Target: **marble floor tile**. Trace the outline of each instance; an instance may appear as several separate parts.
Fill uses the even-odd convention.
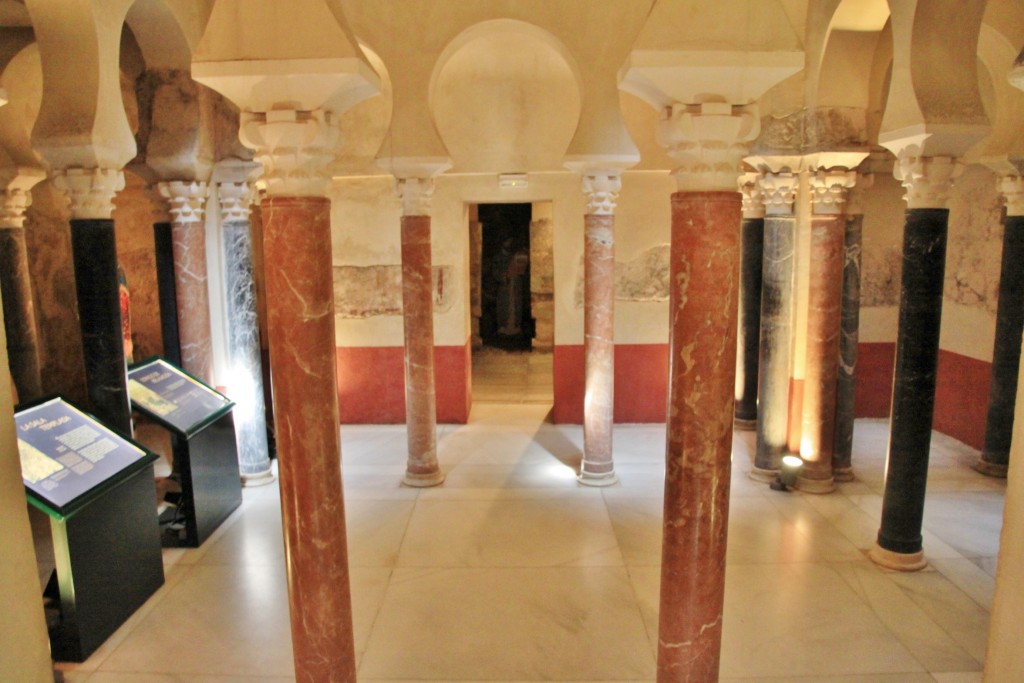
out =
[[[373,500],[356,499],[347,501],[345,505],[349,563],[351,567],[393,567],[396,562],[401,544],[405,536],[411,514],[416,503],[411,500]]]
[[[237,564],[233,565],[195,565],[127,635],[102,663],[103,672],[147,672],[173,674],[256,676],[293,676],[293,665],[285,574],[283,566]],[[182,656],[182,638],[187,638],[187,657]]]
[[[573,568],[495,569],[396,569],[360,667],[360,679],[426,679],[444,681],[487,680],[651,680],[655,664],[624,567],[579,567]]]
[[[398,559],[398,567],[512,567],[601,566],[619,565],[623,562],[606,508],[599,498],[588,500],[544,500],[447,501],[423,500],[417,502]]]

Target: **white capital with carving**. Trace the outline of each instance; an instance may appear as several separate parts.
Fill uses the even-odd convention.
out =
[[[249,220],[251,206],[255,198],[256,193],[253,184],[248,182],[219,182],[217,186],[221,217],[221,222],[236,221],[245,221]]]
[[[56,171],[53,177],[54,185],[68,197],[72,219],[110,219],[114,208],[113,200],[117,192],[124,189],[125,183],[123,171],[119,169],[85,168],[69,168]]]
[[[587,201],[585,213],[592,215],[613,215],[615,210],[618,196],[621,189],[621,175],[617,170],[607,172],[596,172],[584,174],[582,178],[582,189]]]
[[[431,212],[434,187],[433,178],[409,177],[409,178],[396,178],[396,191],[402,203],[403,216],[429,216]]]
[[[954,179],[962,172],[962,166],[952,157],[927,157],[919,156],[909,148],[900,153],[894,169],[894,176],[901,181],[907,192],[905,198],[909,209],[928,208],[948,209],[948,201]]]
[[[264,166],[263,178],[268,196],[325,196],[330,180],[327,167],[334,157],[340,132],[328,111],[318,109],[313,111],[275,110],[264,112],[245,112],[241,113],[239,137],[243,144],[254,150],[254,158]]]
[[[758,181],[760,174],[756,173],[744,173],[739,178],[737,183],[742,197],[742,216],[746,219],[755,219],[764,218],[765,212],[764,194]]]
[[[1005,201],[1007,216],[1024,216],[1024,177],[1020,176],[1006,176],[999,179],[999,190]]]
[[[756,138],[760,130],[760,123],[755,105],[733,106],[725,102],[707,102],[696,105],[673,104],[671,108],[666,108],[658,125],[657,140],[680,166],[673,171],[680,191],[735,191],[742,158],[748,153],[748,143]]]
[[[22,167],[18,167],[11,169],[7,169],[13,173],[9,176],[4,171],[0,171],[0,203],[0,228],[23,228],[25,219],[25,213],[32,200],[31,190],[35,185],[46,177],[45,172],[39,169]]]
[[[825,215],[837,215],[843,213],[843,206],[846,202],[849,189],[855,186],[857,178],[856,172],[839,169],[826,170],[820,169],[813,172],[809,177],[810,183],[812,210],[814,214]]]
[[[765,210],[767,215],[793,216],[794,212],[794,203],[800,180],[798,174],[785,172],[781,173],[765,173],[760,175],[758,182],[762,193]]]
[[[162,196],[168,200],[169,211],[172,217],[172,222],[177,224],[202,222],[204,213],[206,199],[208,195],[208,187],[205,182],[191,181],[171,181],[158,183],[158,188]]]

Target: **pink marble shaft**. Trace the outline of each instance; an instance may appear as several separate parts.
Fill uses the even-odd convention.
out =
[[[739,244],[741,197],[735,192],[676,192],[672,197],[669,396],[657,679],[658,683],[717,682],[720,656],[729,500],[737,325]]]
[[[584,261],[585,277],[584,300],[585,363],[584,452],[581,468],[583,474],[603,475],[613,473],[612,442],[613,420],[614,330],[614,215],[586,214],[585,219],[585,248]]]
[[[438,482],[440,468],[436,455],[436,422],[432,301],[431,220],[429,216],[402,216],[401,231],[404,335],[405,351],[406,413],[409,455],[407,463],[406,482],[414,485],[421,482],[427,485]]]
[[[172,226],[173,252],[178,324],[182,365],[185,370],[205,383],[212,384],[212,348],[209,297],[207,282],[207,267],[204,223],[198,222],[174,222]]]
[[[269,343],[291,621],[296,680],[301,683],[345,682],[356,681],[356,672],[340,457],[329,199],[317,197],[269,197],[262,202]]]
[[[844,237],[844,215],[815,215],[812,222],[807,333],[807,346],[802,417],[801,455],[805,461],[800,477],[823,491],[831,488],[833,479],[832,458],[834,448],[835,410],[838,370],[840,323],[843,269],[845,256]]]

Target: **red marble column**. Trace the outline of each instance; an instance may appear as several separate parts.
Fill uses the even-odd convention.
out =
[[[739,275],[739,233],[741,218],[741,195],[737,192],[676,192],[672,197],[669,411],[668,419],[657,681],[664,683],[717,681],[720,658],[733,423]]]
[[[584,323],[585,345],[584,453],[579,480],[582,484],[603,486],[616,483],[612,453],[614,370],[614,215],[589,213],[584,218],[585,241],[584,262]]]
[[[270,196],[261,205],[266,255],[265,271],[269,341],[283,522],[287,565],[292,638],[297,682],[356,681],[355,662],[339,440],[330,219],[330,202],[326,198]]]
[[[802,417],[801,457],[806,461],[798,479],[799,490],[815,493],[826,493],[834,490],[832,465],[839,344],[839,331],[844,253],[844,220],[842,215],[813,217],[809,278],[809,296],[805,376]]]
[[[209,297],[207,278],[206,241],[203,207],[207,193],[206,183],[178,182],[160,183],[161,194],[168,199],[172,222],[172,243],[174,267],[176,303],[182,369],[204,382],[212,384],[212,344]]]
[[[843,277],[845,261],[845,219],[841,209],[846,187],[853,183],[849,174],[820,172],[810,180],[814,191],[809,268],[809,290],[804,391],[802,409],[800,453],[805,462],[797,482],[799,490],[812,493],[828,493],[835,489],[832,461],[834,442]]]
[[[433,293],[431,247],[431,219],[429,215],[404,215],[401,220],[401,238],[405,359],[405,385],[407,430],[409,451],[404,483],[410,486],[425,487],[440,484],[445,480],[436,456],[436,401],[434,376]]]

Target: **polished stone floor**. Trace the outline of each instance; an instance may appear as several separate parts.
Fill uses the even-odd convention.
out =
[[[501,402],[497,390],[475,404],[468,425],[439,427],[439,458],[449,477],[442,487],[425,491],[401,487],[406,436],[402,426],[343,426],[342,441],[356,646],[360,681],[650,681],[654,679],[664,438],[662,425],[617,425],[614,434],[616,465],[622,484],[608,489],[580,488],[575,480],[582,440],[580,427],[547,423],[549,405],[539,400]],[[881,570],[864,558],[878,528],[887,434],[885,421],[861,420],[856,425],[854,464],[859,479],[826,496],[774,491],[745,477],[752,459],[753,434],[735,434],[721,675],[724,682],[969,683],[981,681],[1005,484],[976,474],[968,464],[976,452],[942,435],[934,435],[926,512],[925,550],[931,564],[925,571],[905,575]],[[167,584],[86,663],[58,665],[68,683],[279,683],[294,681],[277,485],[245,490],[243,506],[198,550],[165,550]],[[551,373],[534,357],[535,373]]]

